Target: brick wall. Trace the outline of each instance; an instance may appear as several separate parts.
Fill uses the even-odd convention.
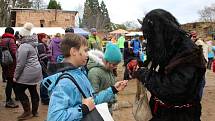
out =
[[[35,27],[40,27],[42,23],[44,26],[45,27],[65,27],[63,28],[70,26],[74,27],[75,25],[75,18],[76,12],[71,11],[51,10],[16,10],[16,27],[22,27],[26,22],[30,22],[34,24]]]
[[[189,23],[182,25],[182,28],[187,31],[195,31],[197,32],[199,37],[204,37],[202,38],[208,37],[212,37],[211,32],[215,32],[215,22],[196,22],[194,23]]]

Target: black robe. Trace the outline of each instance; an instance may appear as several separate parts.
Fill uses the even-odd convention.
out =
[[[185,41],[181,44],[180,44],[174,56],[167,60],[167,64],[159,65],[160,67],[156,72],[156,67],[152,67],[149,69],[143,68],[139,70],[137,75],[139,75],[137,78],[144,83],[146,87],[152,95],[150,102],[150,106],[152,111],[153,117],[150,121],[200,121],[201,111],[200,96],[199,98],[200,83],[203,79],[206,70],[204,64],[205,63],[203,58],[202,49],[197,47],[190,41]],[[188,107],[178,108],[173,107],[175,106],[182,106],[185,105],[189,105]],[[160,101],[154,101],[156,97]],[[165,106],[161,105],[165,103]]]

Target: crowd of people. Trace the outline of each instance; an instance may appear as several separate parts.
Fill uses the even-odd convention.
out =
[[[48,105],[47,121],[53,121],[57,120],[64,121],[70,121],[81,120],[92,111],[95,109],[95,105],[102,103],[107,102],[110,113],[112,114],[112,107],[117,101],[116,94],[124,89],[132,78],[138,79],[147,89],[151,94],[149,103],[153,118],[149,121],[200,121],[201,113],[201,100],[206,79],[205,76],[206,68],[211,70],[213,66],[215,48],[212,42],[203,38],[199,37],[196,31],[187,32],[182,29],[174,16],[170,13],[162,9],[155,9],[146,14],[142,22],[142,29],[145,41],[141,41],[139,35],[135,35],[133,39],[129,41],[125,39],[125,35],[120,34],[116,43],[108,42],[104,48],[102,40],[98,37],[96,28],[89,29],[91,33],[88,38],[75,34],[72,27],[66,28],[64,36],[57,34],[52,38],[45,33],[31,34],[33,23],[26,23],[19,32],[14,33],[13,28],[7,27],[0,40],[1,53],[6,49],[8,49],[12,58],[13,62],[8,64],[1,63],[2,71],[2,78],[6,83],[5,93],[6,97],[5,108],[18,108],[19,106],[12,98],[12,90],[14,91],[15,99],[20,102],[24,112],[16,118],[19,120],[26,120],[30,118],[39,116],[38,109],[40,99],[42,104]],[[115,72],[118,64],[123,61],[125,70],[123,80],[117,81]],[[30,97],[25,93],[27,89],[30,93]],[[74,85],[73,78],[77,84]],[[147,59],[141,57],[145,55]],[[37,89],[39,84],[39,94]]]

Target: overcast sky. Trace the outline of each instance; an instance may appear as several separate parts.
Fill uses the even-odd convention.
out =
[[[181,24],[186,23],[198,21],[199,17],[198,11],[202,9],[206,6],[210,6],[211,4],[215,3],[215,0],[104,0],[105,3],[109,12],[109,16],[110,16],[112,22],[117,23],[122,23],[126,21],[138,20],[136,19],[138,18],[142,18],[145,14],[151,10],[158,8],[161,8],[166,10],[172,13],[178,20]],[[77,10],[78,6],[80,6],[80,5],[84,6],[84,4],[85,0],[58,0],[61,4],[63,9],[66,10]],[[48,1],[50,0],[46,0],[44,1]]]

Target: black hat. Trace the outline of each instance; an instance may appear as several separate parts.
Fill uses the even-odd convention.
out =
[[[8,27],[5,29],[5,33],[15,34],[14,33],[14,29],[10,27]]]
[[[65,33],[74,33],[74,29],[71,27],[69,27],[65,29]]]

